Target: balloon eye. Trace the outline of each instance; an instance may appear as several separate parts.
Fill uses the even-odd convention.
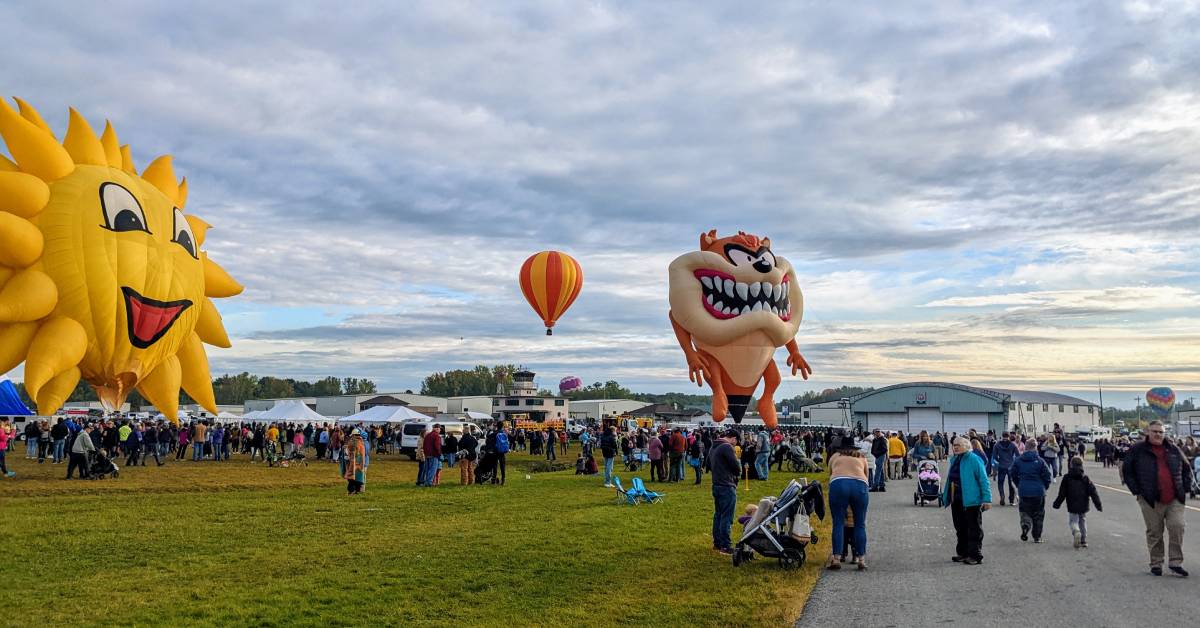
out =
[[[734,266],[747,266],[751,264],[755,261],[755,257],[749,253],[739,249],[731,249],[726,252],[729,259]]]
[[[117,184],[108,182],[101,185],[100,190],[100,198],[104,222],[102,226],[107,229],[117,232],[140,231],[149,233],[143,210],[134,196],[127,189]]]
[[[190,256],[197,259],[197,254],[193,236],[191,230],[190,225],[180,210],[176,208],[174,211],[174,235],[172,240],[186,250]]]

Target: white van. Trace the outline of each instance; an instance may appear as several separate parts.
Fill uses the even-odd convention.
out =
[[[1081,426],[1076,428],[1076,433],[1079,439],[1086,443],[1091,444],[1095,443],[1099,439],[1112,439],[1112,428],[1099,426]]]
[[[482,447],[486,433],[473,423],[458,421],[435,421],[431,422],[422,420],[405,422],[401,425],[399,451],[415,461],[417,447],[419,447],[422,435],[433,425],[444,426],[446,434],[461,437],[465,432],[473,435]]]

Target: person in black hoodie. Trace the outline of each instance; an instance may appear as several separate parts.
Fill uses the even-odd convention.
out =
[[[1155,420],[1147,428],[1147,438],[1138,442],[1125,454],[1122,469],[1123,481],[1137,500],[1142,512],[1146,528],[1151,574],[1161,577],[1164,545],[1164,528],[1169,538],[1168,569],[1181,577],[1187,577],[1188,573],[1183,567],[1184,501],[1191,487],[1192,474],[1185,468],[1186,457],[1178,447],[1166,439],[1162,422]]]
[[[1053,508],[1059,509],[1063,502],[1066,502],[1069,515],[1069,524],[1073,538],[1073,544],[1076,549],[1087,548],[1086,514],[1090,508],[1089,502],[1094,503],[1098,512],[1102,512],[1102,505],[1096,487],[1090,479],[1084,472],[1082,456],[1075,456],[1070,461],[1069,470],[1066,476],[1061,481],[1058,495],[1053,504]]]
[[[886,492],[886,477],[888,446],[887,438],[882,433],[880,429],[877,428],[873,430],[873,438],[871,446],[871,454],[875,460],[875,476],[868,492]]]
[[[732,445],[738,440],[738,431],[728,428],[715,443],[708,456],[712,482],[712,493],[714,501],[714,511],[712,531],[713,547],[715,551],[727,555],[732,553],[730,533],[737,496],[737,489],[740,473],[740,465]]]

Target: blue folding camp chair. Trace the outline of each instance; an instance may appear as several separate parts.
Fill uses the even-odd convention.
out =
[[[619,504],[636,505],[638,504],[637,496],[630,491],[628,492],[624,489],[618,476],[613,476],[613,482],[616,492],[616,499]]]
[[[634,477],[632,481],[633,487],[630,492],[635,494],[636,497],[648,503],[657,503],[661,502],[665,494],[647,490],[641,477]]]

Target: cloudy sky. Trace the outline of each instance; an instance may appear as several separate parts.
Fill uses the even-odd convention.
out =
[[[159,153],[171,153],[190,186],[189,210],[213,223],[206,247],[248,289],[221,305],[235,348],[211,351],[214,373],[243,371],[311,379],[329,374],[374,378],[385,389],[417,388],[425,373],[481,363],[523,363],[538,371],[544,387],[571,373],[590,381],[614,379],[643,391],[684,390],[686,368],[667,321],[666,266],[709,229],[763,234],[797,269],[807,306],[798,341],[815,374],[812,380],[785,379],[784,396],[840,384],[874,385],[931,380],[1066,392],[1093,399],[1102,380],[1106,402],[1127,405],[1150,385],[1172,385],[1182,398],[1200,394],[1200,278],[1196,273],[1200,230],[1200,9],[1192,2],[881,4],[798,3],[746,9],[735,3],[598,2],[464,3],[440,0],[427,3],[309,3],[7,2],[0,6],[3,95],[27,98],[60,130],[70,104],[99,126],[109,117],[141,166]],[[515,275],[524,257],[543,248],[569,251],[585,268],[584,292],[550,339],[522,299]]]

